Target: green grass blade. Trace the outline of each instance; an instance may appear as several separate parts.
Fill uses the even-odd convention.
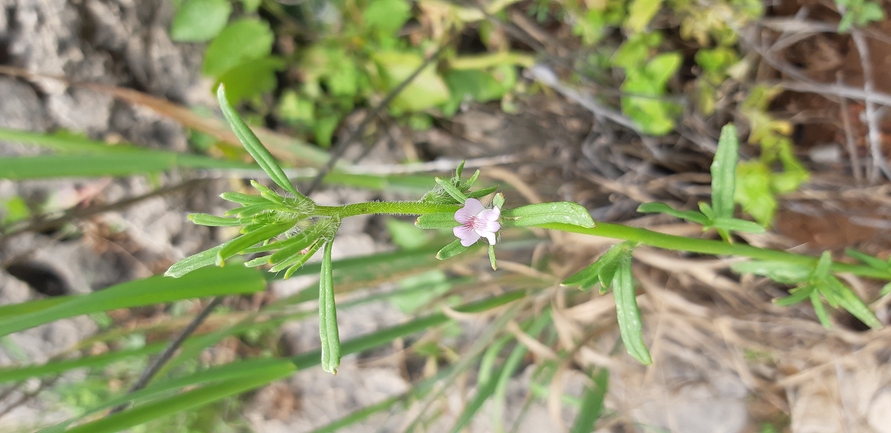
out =
[[[589,433],[594,431],[595,422],[599,419],[603,409],[603,404],[608,388],[609,371],[605,369],[601,369],[593,378],[593,384],[587,387],[583,395],[581,407],[569,433]]]
[[[69,429],[68,433],[113,433],[186,410],[196,408],[233,395],[238,394],[288,376],[294,371],[293,365],[285,363],[279,363],[268,367],[262,370],[244,374],[239,377],[208,385],[167,398],[156,401],[122,412],[110,415],[101,419]]]
[[[234,266],[227,268],[213,268],[200,270],[178,279],[156,276],[121,284],[86,295],[70,297],[68,301],[36,311],[0,320],[0,336],[9,334],[61,319],[86,314],[116,309],[169,302],[178,300],[208,296],[251,293],[265,290],[265,280],[260,272],[240,266]]]
[[[298,192],[287,177],[272,155],[262,144],[250,128],[245,124],[237,113],[231,106],[226,97],[224,86],[220,85],[217,90],[217,98],[224,115],[238,138],[246,149],[265,172],[269,175],[272,180],[282,188],[300,199],[307,200],[305,196]]]
[[[139,349],[115,351],[99,355],[91,356],[70,360],[53,361],[40,365],[32,365],[20,367],[8,367],[0,368],[0,383],[16,381],[37,377],[59,374],[71,370],[81,368],[96,368],[104,366],[119,360],[131,357],[143,356],[159,352],[168,344],[164,342],[145,346]]]
[[[319,306],[319,313],[321,348],[321,362],[323,370],[329,373],[336,374],[341,360],[341,345],[338,328],[332,271],[332,256],[333,240],[325,244],[320,275]]]
[[[733,124],[727,124],[722,129],[715,157],[711,166],[712,182],[712,203],[716,218],[732,218],[734,213],[734,199],[736,175],[736,168],[738,160],[739,146],[739,141],[736,128]]]
[[[63,152],[100,154],[130,152],[138,152],[144,150],[128,144],[122,144],[110,145],[103,142],[91,140],[85,137],[70,135],[48,134],[3,128],[0,128],[0,140],[7,141],[12,141],[35,145]]]
[[[18,316],[39,311],[67,302],[75,296],[58,296],[20,303],[0,306],[0,320],[16,316]]]

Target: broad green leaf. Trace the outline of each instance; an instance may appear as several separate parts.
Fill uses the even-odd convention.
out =
[[[232,11],[230,2],[226,0],[186,0],[177,12],[172,21],[170,32],[171,39],[180,42],[205,42],[219,34],[225,26]]]
[[[724,230],[731,231],[749,233],[755,233],[760,234],[766,231],[762,226],[754,222],[733,218],[718,218],[713,221],[711,221],[710,226],[720,230]]]
[[[264,241],[269,240],[283,233],[295,225],[293,222],[284,222],[286,223],[271,224],[259,229],[240,236],[227,243],[218,253],[216,263],[219,266],[223,266],[225,260],[238,254],[250,247]]]
[[[639,33],[643,31],[661,7],[662,0],[633,0],[628,8],[628,16],[624,27],[633,33]]]
[[[285,60],[277,57],[266,57],[259,59],[251,60],[233,67],[219,77],[219,82],[225,86],[229,103],[234,105],[243,100],[269,92],[275,89],[277,85],[276,72],[283,70],[286,65]]]
[[[235,67],[250,61],[267,57],[271,52],[274,39],[273,33],[266,22],[253,18],[245,18],[228,25],[210,44],[205,53],[203,72],[206,76],[220,77]]]
[[[735,193],[735,199],[742,206],[742,210],[752,216],[761,226],[767,226],[772,223],[778,206],[777,200],[771,186],[771,171],[763,162],[755,160],[740,163],[737,170],[737,187]]]
[[[404,88],[394,100],[391,106],[394,110],[404,112],[415,112],[434,107],[448,101],[450,97],[448,88],[443,80],[436,72],[435,64],[430,64],[424,68],[422,72]],[[377,65],[384,82],[385,90],[391,91],[412,75],[425,61],[422,57],[414,53],[393,51],[384,51],[372,53],[372,58]]]
[[[792,264],[784,262],[762,261],[753,260],[753,261],[742,262],[733,264],[732,269],[738,273],[749,273],[768,277],[775,281],[786,284],[794,284],[807,281],[812,271],[808,266]]]
[[[321,270],[319,300],[319,313],[321,348],[321,364],[324,371],[329,373],[336,374],[341,360],[341,344],[338,329],[332,272],[332,251],[333,241],[328,241],[324,248]]]
[[[643,339],[641,317],[636,298],[631,266],[631,256],[630,251],[627,255],[623,256],[612,285],[616,307],[617,317],[622,340],[629,354],[643,364],[648,365],[652,363],[652,359]]]
[[[0,336],[16,332],[61,319],[108,310],[155,304],[206,296],[250,293],[265,290],[265,280],[259,272],[239,266],[224,268],[201,269],[181,278],[168,278],[156,276],[121,284],[86,295],[70,297],[66,302],[26,314],[14,316],[0,321]]]
[[[245,148],[273,181],[286,191],[292,194],[300,200],[309,200],[300,193],[299,193],[290,181],[269,151],[262,145],[253,132],[241,119],[237,113],[228,102],[226,95],[224,86],[220,85],[217,90],[217,98],[224,115],[238,138]]]
[[[727,124],[722,129],[715,157],[711,166],[712,184],[712,203],[716,218],[732,218],[734,213],[734,197],[736,185],[736,176],[739,148],[739,141],[736,128],[733,124]]]
[[[582,402],[579,412],[569,433],[589,433],[594,431],[595,423],[599,419],[604,407],[603,405],[608,388],[609,370],[601,369],[597,372],[596,376],[592,374],[593,383],[586,388],[582,398]]]
[[[589,228],[595,227],[595,223],[591,217],[587,209],[576,203],[570,202],[557,202],[553,203],[545,203],[528,205],[517,208],[502,211],[502,227],[525,227],[534,226],[552,223],[558,223],[574,225]]]
[[[411,4],[405,0],[377,0],[369,3],[362,13],[363,24],[369,29],[382,36],[391,36],[398,31],[411,16]]]
[[[456,239],[456,240],[447,245],[441,249],[436,253],[436,258],[440,260],[445,260],[463,253],[469,249],[469,247],[465,247],[462,245],[460,240]]]
[[[653,202],[651,203],[643,203],[638,207],[637,212],[644,213],[662,213],[693,222],[702,225],[706,225],[708,222],[708,218],[700,212],[694,211],[682,211],[676,210],[667,204],[659,202]]]
[[[232,227],[241,225],[240,219],[232,218],[220,217],[213,215],[201,213],[188,214],[188,219],[194,223],[199,225],[221,227]]]

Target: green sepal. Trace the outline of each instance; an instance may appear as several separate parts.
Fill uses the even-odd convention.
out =
[[[488,250],[488,254],[490,262],[490,264],[493,270],[497,270],[497,266],[495,252],[495,246],[493,245],[489,245]]]

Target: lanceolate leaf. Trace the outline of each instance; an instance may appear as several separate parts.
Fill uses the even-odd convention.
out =
[[[526,227],[554,223],[569,224],[589,228],[595,227],[595,223],[586,209],[580,205],[570,202],[559,202],[555,203],[545,203],[528,205],[517,208],[502,211],[502,223],[503,227]]]
[[[636,298],[631,266],[631,256],[629,252],[622,260],[613,284],[613,290],[620,333],[624,344],[629,354],[643,364],[647,365],[653,362],[643,339],[641,317]]]
[[[286,222],[284,223],[272,224],[251,232],[242,235],[228,243],[217,253],[217,265],[222,266],[225,260],[241,252],[246,249],[259,243],[273,238],[285,232],[293,226],[293,222]]]
[[[336,374],[341,360],[341,345],[339,335],[334,294],[332,267],[332,251],[333,241],[328,241],[324,247],[321,271],[319,298],[319,312],[321,347],[321,363],[323,370],[329,373]]]
[[[738,159],[739,141],[735,125],[729,124],[723,127],[715,157],[711,166],[712,182],[712,203],[716,218],[732,218],[734,211],[734,200],[736,168]]]
[[[469,249],[469,247],[465,247],[461,245],[461,241],[459,239],[452,242],[444,247],[436,254],[436,258],[440,260],[445,260],[463,253]]]
[[[637,211],[641,213],[663,213],[693,222],[702,225],[706,225],[708,222],[708,218],[700,212],[694,211],[682,211],[676,210],[667,204],[659,202],[653,202],[651,203],[643,203],[638,207]]]

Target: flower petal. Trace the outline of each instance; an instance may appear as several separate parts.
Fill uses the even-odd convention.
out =
[[[487,221],[497,221],[500,217],[500,208],[496,207],[492,209],[487,209],[479,213],[477,217]]]
[[[481,235],[481,236],[486,238],[490,245],[495,245],[496,241],[496,237],[494,232],[483,232],[479,230],[476,230],[475,233]]]
[[[469,247],[480,239],[480,235],[475,231],[468,227],[461,225],[453,228],[453,234],[461,240],[461,244],[465,247]]]
[[[455,213],[455,220],[462,224],[466,224],[474,218],[481,212],[485,210],[485,208],[479,200],[471,198],[466,200],[465,205]]]

